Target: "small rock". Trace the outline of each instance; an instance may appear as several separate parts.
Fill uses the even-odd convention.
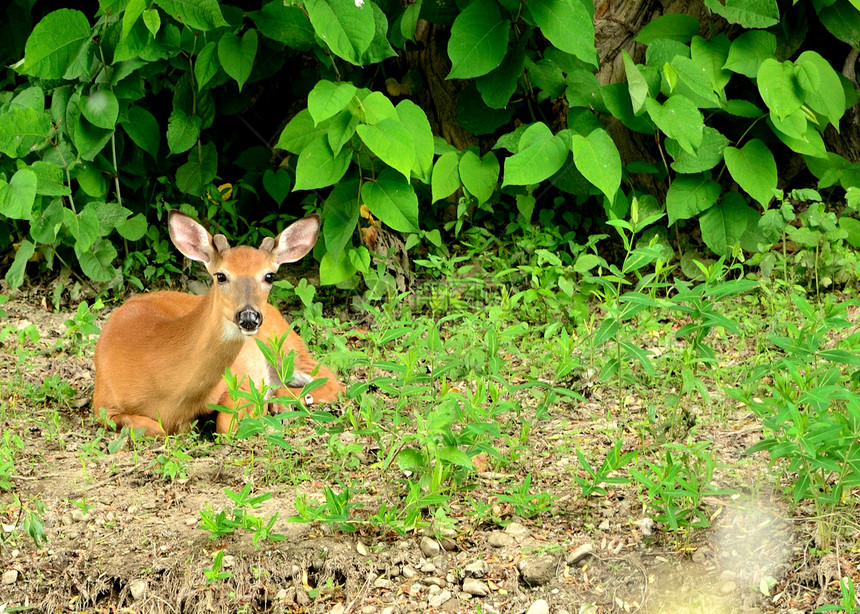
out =
[[[417,573],[414,569],[407,565],[404,565],[402,569],[402,574],[405,578],[410,579],[414,577]]]
[[[429,603],[430,607],[437,608],[441,607],[444,603],[451,599],[452,595],[449,590],[441,590],[438,594],[432,595],[429,599]]]
[[[549,606],[547,601],[543,599],[539,599],[532,604],[527,611],[527,614],[550,614]]]
[[[9,585],[13,584],[17,581],[19,573],[17,569],[11,569],[6,571],[2,575],[2,579],[0,579],[0,584],[5,585]]]
[[[423,573],[435,573],[437,569],[435,565],[430,562],[428,562],[421,566],[420,571]]]
[[[372,605],[368,605],[361,608],[361,610],[362,614],[375,614],[377,610],[376,606]]]
[[[737,587],[736,583],[731,580],[727,580],[720,585],[719,590],[721,594],[726,595],[730,594],[736,591]]]
[[[496,548],[506,547],[514,545],[515,541],[513,537],[501,531],[493,531],[488,538],[489,545]]]
[[[698,550],[692,554],[691,560],[695,563],[700,564],[704,563],[706,559],[705,554],[700,550]]]
[[[654,532],[655,528],[655,522],[652,518],[648,517],[644,517],[636,523],[637,528],[639,529],[643,536],[648,537],[652,536]]]
[[[284,601],[287,597],[287,590],[284,588],[280,588],[277,592],[275,596],[275,600],[278,601]]]
[[[130,505],[127,509],[127,513],[131,515],[135,515],[139,510],[139,507],[136,505]]]
[[[457,546],[456,542],[452,539],[448,537],[442,537],[440,540],[442,548],[447,551],[457,551]]]
[[[395,614],[395,607],[393,606],[389,606],[385,608],[384,608],[380,614]]]
[[[393,585],[392,581],[386,578],[381,577],[376,579],[373,583],[374,588],[385,589],[391,589]]]
[[[362,556],[367,556],[368,552],[366,547],[363,543],[359,541],[356,545],[356,551]]]
[[[89,514],[84,513],[81,509],[76,509],[71,512],[71,518],[76,522],[87,522],[90,518]]]
[[[431,595],[435,595],[440,593],[442,589],[439,586],[435,585],[431,585],[428,589],[428,593]]]
[[[489,588],[487,584],[475,578],[465,578],[462,587],[463,591],[471,595],[483,597],[489,594]]]
[[[440,551],[440,547],[439,543],[435,540],[426,536],[422,538],[420,544],[420,548],[423,554],[428,558],[438,555]]]
[[[436,586],[442,588],[447,587],[447,582],[441,578],[433,576],[424,579],[423,583],[429,586]]]
[[[148,586],[146,579],[134,579],[129,584],[129,589],[132,597],[135,601],[139,601],[145,596]]]
[[[185,521],[185,525],[187,526],[191,526],[195,525],[198,521],[198,518],[194,517],[187,517]]]
[[[235,562],[235,557],[232,555],[225,555],[222,560],[222,567],[225,568],[229,568],[234,566]]]
[[[593,554],[593,546],[589,543],[585,543],[580,546],[572,553],[567,557],[566,562],[569,565],[578,565],[583,564],[585,559]]]
[[[524,581],[531,586],[536,586],[546,584],[555,577],[557,564],[556,558],[549,554],[540,554],[522,559],[519,564],[520,572]]]
[[[734,570],[725,569],[720,574],[720,578],[724,580],[732,580],[737,579],[738,575]]]
[[[511,522],[504,530],[505,533],[513,537],[518,540],[528,536],[528,530],[525,526],[520,523],[516,522]]]
[[[610,528],[610,522],[607,518],[598,525],[598,529],[604,531],[608,531]]]
[[[342,602],[338,602],[329,612],[329,614],[344,614],[345,610],[345,606]]]
[[[488,567],[486,562],[482,560],[478,560],[465,566],[464,572],[467,577],[480,578],[484,577],[488,571]]]
[[[69,526],[73,524],[74,522],[73,518],[72,518],[71,514],[65,514],[61,517],[61,521],[64,526]]]
[[[448,584],[455,584],[457,580],[454,574],[449,572],[446,576],[445,579]]]

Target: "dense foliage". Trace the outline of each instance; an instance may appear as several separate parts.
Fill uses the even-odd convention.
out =
[[[256,223],[303,213],[297,203],[324,216],[323,238],[316,252],[323,283],[339,283],[369,272],[379,230],[403,233],[407,250],[419,244],[444,251],[447,237],[477,222],[498,228],[537,221],[560,227],[561,245],[583,244],[609,220],[651,224],[644,237],[671,249],[668,228],[699,226],[703,243],[717,256],[755,252],[762,266],[772,267],[771,246],[787,239],[818,252],[843,241],[860,246],[860,224],[849,215],[859,207],[856,163],[828,150],[828,139],[857,100],[856,83],[835,69],[860,41],[860,12],[855,1],[705,0],[707,23],[683,13],[655,17],[620,54],[626,81],[604,83],[596,74],[601,62],[595,47],[595,14],[591,0],[530,0],[418,1],[407,5],[383,0],[300,0],[239,6],[212,0],[103,0],[95,15],[69,8],[39,14],[39,3],[17,0],[6,10],[11,34],[0,52],[11,66],[0,84],[0,247],[16,253],[5,279],[14,288],[23,282],[27,261],[81,273],[94,282],[119,284],[124,278],[139,287],[170,264],[159,221],[165,208],[182,205],[239,240],[257,240]],[[607,263],[598,250],[565,249],[560,257],[582,274]],[[652,145],[632,155],[619,141],[646,134]],[[432,72],[441,71],[456,88],[443,89]],[[781,171],[799,161],[805,170],[788,178]]]

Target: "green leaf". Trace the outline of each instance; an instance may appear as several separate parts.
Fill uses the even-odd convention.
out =
[[[842,215],[839,219],[839,227],[847,232],[846,240],[850,245],[856,249],[860,248],[860,222],[859,220]]]
[[[63,212],[64,208],[60,199],[54,199],[42,213],[31,221],[30,230],[31,237],[38,243],[45,244],[51,244],[55,241],[59,231],[62,227],[63,223]]]
[[[75,250],[81,269],[86,276],[92,280],[98,282],[107,282],[112,280],[119,272],[111,265],[117,256],[116,250],[110,241],[100,238],[86,251]]]
[[[70,209],[63,209],[63,224],[75,240],[75,245],[76,251],[87,251],[100,236],[100,224],[94,207],[88,205],[81,212],[77,214]]]
[[[376,25],[373,11],[363,7],[358,7],[353,0],[304,0],[304,6],[316,33],[334,54],[353,64],[358,65],[360,56],[369,48],[375,36]]]
[[[146,8],[146,0],[130,0],[126,6],[122,19],[122,29],[121,40],[125,40],[128,36],[131,30]]]
[[[332,150],[325,135],[321,135],[304,148],[299,155],[296,167],[296,178],[293,191],[323,188],[337,183],[346,172],[352,159],[352,150],[345,149],[335,155]]]
[[[401,173],[408,181],[412,169],[416,162],[415,147],[410,133],[398,119],[385,118],[373,125],[360,124],[356,130],[363,143],[377,156],[384,162]]]
[[[448,54],[453,66],[447,78],[467,79],[487,74],[501,64],[507,52],[511,25],[510,21],[502,17],[498,4],[493,0],[473,0],[454,20],[448,45]]]
[[[227,74],[237,82],[240,91],[251,74],[258,45],[258,35],[256,29],[248,29],[241,38],[229,31],[224,32],[218,43],[218,58],[222,67]]]
[[[194,76],[197,82],[198,91],[201,91],[218,72],[221,67],[218,57],[218,47],[217,43],[213,41],[208,43],[202,48],[194,62]]]
[[[592,16],[580,0],[530,0],[526,6],[543,34],[555,47],[578,58],[589,65],[597,66],[597,56],[594,44],[594,38],[595,34]]]
[[[486,105],[474,84],[465,88],[460,94],[457,100],[457,112],[456,119],[462,128],[476,135],[491,134],[509,122],[515,111],[513,104],[503,109],[492,109]]]
[[[779,62],[769,57],[761,63],[757,76],[757,85],[761,96],[768,108],[780,118],[784,118],[800,108],[803,103],[803,92],[797,80],[795,69],[791,62]]]
[[[282,168],[276,169],[266,169],[263,175],[263,186],[266,191],[279,206],[281,205],[291,189],[291,178],[288,172]]]
[[[461,183],[459,173],[459,157],[457,152],[447,152],[438,158],[433,168],[431,186],[431,203],[448,197],[460,188]]]
[[[359,211],[359,187],[356,179],[337,184],[332,190],[323,205],[323,236],[327,252],[334,261],[339,261],[345,248],[350,244],[352,236],[358,223]]]
[[[725,34],[721,33],[709,40],[696,35],[691,42],[691,60],[704,71],[714,91],[722,92],[729,81],[732,73],[725,68],[730,49],[731,43]]]
[[[340,283],[352,277],[356,272],[356,268],[351,262],[347,253],[345,251],[339,260],[335,261],[327,251],[323,256],[320,262],[320,283],[323,285],[332,285]]]
[[[338,154],[346,144],[350,142],[356,131],[356,128],[359,122],[358,117],[349,109],[345,109],[329,120],[326,124],[326,137],[334,154]]]
[[[352,99],[358,89],[350,83],[336,83],[326,80],[320,80],[308,95],[308,110],[316,125],[332,117],[344,109]]]
[[[405,178],[391,169],[386,168],[382,170],[375,181],[367,181],[362,184],[361,191],[362,201],[378,219],[395,230],[402,232],[418,232],[418,200],[413,188]]]
[[[18,170],[12,177],[9,183],[0,180],[0,214],[6,217],[14,219],[30,220],[32,216],[32,208],[36,195],[38,178],[34,171],[26,167]]]
[[[837,0],[828,6],[821,6],[827,2],[815,3],[818,18],[828,31],[838,39],[856,48],[860,37],[860,11],[855,4],[856,0]]]
[[[404,39],[415,42],[414,35],[419,18],[422,5],[422,0],[417,0],[417,1],[407,6],[404,11],[400,24],[401,34]]]
[[[378,5],[374,2],[369,1],[365,6],[366,11],[368,7],[373,13],[375,27],[374,36],[368,48],[360,57],[360,64],[365,65],[382,62],[386,59],[397,55],[388,40],[388,21],[386,15]]]
[[[153,37],[157,36],[161,25],[161,19],[160,14],[157,9],[148,9],[144,11],[142,16],[144,24]]]
[[[750,208],[736,192],[725,195],[720,202],[710,208],[699,217],[700,226],[703,240],[712,251],[719,256],[726,256],[730,254],[733,246],[738,243],[750,224],[756,224],[759,216],[756,211]],[[736,197],[729,196],[734,193]]]
[[[396,108],[398,116],[403,126],[411,135],[415,151],[415,163],[412,170],[425,183],[429,182],[432,170],[434,150],[433,132],[424,110],[410,100],[406,99],[401,101]]]
[[[528,40],[524,37],[519,44],[509,49],[501,65],[487,74],[478,77],[475,81],[476,87],[487,106],[493,109],[505,109],[517,88],[518,81],[522,74],[525,58],[525,44]]]
[[[456,446],[440,446],[437,450],[437,454],[440,461],[457,466],[474,469],[471,459],[468,454],[461,450]]]
[[[571,137],[571,149],[576,167],[586,179],[596,186],[606,197],[609,201],[613,201],[620,186],[622,169],[620,155],[612,139],[604,129],[596,129],[586,137],[576,134]]]
[[[79,10],[61,9],[48,14],[35,26],[27,39],[25,48],[24,61],[21,72],[28,75],[48,79],[76,78],[82,74],[76,60],[83,47],[88,44],[92,37],[90,25],[85,15]]]
[[[803,138],[798,138],[794,136],[786,134],[780,130],[778,126],[774,123],[771,115],[767,120],[768,124],[771,128],[776,136],[787,146],[794,151],[806,156],[810,156],[814,158],[827,159],[828,155],[822,138],[820,134],[812,125],[808,125]],[[809,158],[806,164],[810,164]]]
[[[682,95],[675,95],[668,98],[663,105],[651,98],[646,99],[646,109],[648,114],[657,126],[661,130],[668,136],[675,139],[683,149],[695,155],[695,150],[701,145],[703,137],[704,121],[701,113],[692,101]]]
[[[109,90],[98,90],[90,93],[81,106],[81,112],[91,123],[97,127],[111,130],[115,128],[119,110],[118,102],[116,96]]]
[[[796,62],[797,67],[809,66],[818,74],[818,82],[814,88],[808,88],[801,83],[805,93],[804,100],[814,111],[826,117],[835,128],[839,130],[839,122],[846,108],[846,102],[845,95],[840,78],[834,69],[821,55],[814,51],[805,51],[798,58]]]
[[[200,117],[196,116],[189,117],[178,107],[173,110],[168,120],[168,126],[166,136],[168,146],[171,153],[176,154],[184,152],[188,150],[196,144],[200,135],[201,121]]]
[[[479,158],[473,151],[467,150],[462,155],[459,162],[459,175],[465,188],[476,198],[479,204],[487,202],[495,191],[498,180],[500,167],[495,155],[491,150],[483,158]]]
[[[693,218],[700,213],[707,210],[715,204],[721,193],[721,189],[719,184],[711,180],[704,174],[677,176],[670,186],[666,198],[666,203],[669,225],[674,224],[677,220]]]
[[[20,244],[16,252],[14,261],[7,271],[5,279],[11,289],[15,290],[20,287],[23,283],[26,265],[35,252],[35,246],[31,241],[24,239]]]
[[[653,41],[660,39],[674,40],[683,43],[689,43],[699,30],[699,20],[690,15],[673,13],[660,16],[652,20],[640,30],[635,39],[635,41],[649,46]]]
[[[567,158],[569,147],[565,139],[558,135],[553,135],[550,129],[542,122],[536,122],[523,132],[518,145],[518,152],[505,160],[505,164],[503,185],[527,185],[536,184],[550,177],[561,168]]]
[[[127,219],[119,221],[116,225],[117,232],[125,239],[131,241],[138,241],[145,235],[148,229],[148,224],[144,215],[139,213]]]
[[[671,65],[679,78],[679,82],[673,90],[675,95],[681,94],[692,100],[700,108],[720,108],[720,100],[713,90],[710,80],[702,67],[689,58],[678,56],[672,60]]]
[[[670,166],[678,173],[697,173],[711,169],[723,160],[723,151],[730,141],[724,135],[709,126],[704,126],[702,143],[694,154],[688,152],[681,148],[677,141],[670,138],[665,141],[666,150],[674,159]]]
[[[67,196],[71,194],[70,188],[65,184],[66,176],[62,167],[55,163],[40,160],[33,163],[29,168],[37,174],[37,183],[36,194],[48,196]],[[37,238],[37,242],[45,243],[48,241],[39,241]]]
[[[286,6],[281,2],[274,1],[264,4],[260,11],[252,15],[252,19],[260,32],[263,36],[284,44],[288,47],[302,51],[310,48],[314,43],[314,29],[306,14],[297,6]]]
[[[705,0],[706,7],[724,18],[731,23],[739,24],[746,28],[767,28],[779,23],[779,8],[776,0],[725,0],[725,6],[718,0]]]
[[[643,75],[626,50],[622,49],[622,55],[632,107],[635,114],[639,114],[641,110],[644,106],[645,100],[649,95],[649,90],[648,85]]]
[[[303,109],[289,122],[282,132],[276,147],[282,149],[295,153],[301,153],[309,144],[325,134],[325,130],[321,128],[317,128],[310,114],[307,109]]]
[[[53,132],[53,128],[50,117],[43,112],[39,112],[29,107],[13,107],[0,114],[0,152],[12,158],[20,158],[44,145]]]
[[[772,59],[776,51],[777,40],[775,35],[769,32],[757,30],[750,30],[742,33],[732,41],[724,68],[751,78],[755,78],[762,62],[766,59]]]
[[[120,124],[131,139],[136,145],[156,159],[159,147],[160,129],[157,120],[151,112],[137,105],[131,105],[127,111],[127,119],[121,121]]]
[[[765,144],[757,139],[753,139],[742,148],[726,147],[723,152],[727,168],[735,181],[743,189],[766,209],[769,202],[774,196],[773,191],[777,186],[777,168],[773,155]]]
[[[155,0],[155,4],[160,7],[171,17],[197,30],[207,31],[223,26],[229,25],[223,17],[218,0]]]
[[[204,188],[217,176],[217,153],[214,142],[193,148],[189,155],[188,161],[176,170],[176,187],[182,192],[196,196],[203,196]]]
[[[92,161],[104,148],[114,131],[96,127],[91,123],[82,114],[77,117],[77,121],[74,125],[74,131],[72,136],[74,144],[77,149],[80,156],[83,160]]]

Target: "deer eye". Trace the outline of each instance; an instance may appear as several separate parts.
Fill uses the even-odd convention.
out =
[[[274,273],[269,272],[265,274],[264,278],[265,282],[270,284],[273,283],[275,277]]]
[[[220,272],[216,272],[215,277],[216,281],[220,284],[226,283],[227,281],[227,277],[224,273]]]

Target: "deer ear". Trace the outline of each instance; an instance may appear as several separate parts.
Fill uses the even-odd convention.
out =
[[[297,261],[311,251],[317,241],[320,229],[320,217],[315,214],[296,221],[281,232],[276,239],[272,251],[274,262],[278,265]]]
[[[171,240],[178,250],[189,259],[209,265],[214,259],[218,252],[213,242],[213,238],[202,225],[190,217],[176,210],[171,210],[168,214],[168,227]]]

